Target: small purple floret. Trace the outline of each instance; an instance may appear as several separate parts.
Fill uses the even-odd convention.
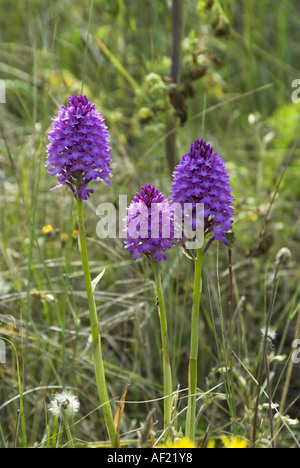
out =
[[[95,109],[95,105],[90,102],[86,96],[76,94],[69,98],[67,107],[61,106],[57,116],[53,118],[52,128],[48,134],[49,142],[47,149],[47,158],[46,167],[53,166],[47,171],[53,176],[58,177],[58,184],[52,189],[55,190],[66,184],[70,188],[75,196],[86,200],[94,190],[86,188],[91,180],[102,181],[110,185],[109,177],[111,177],[109,135],[102,115]]]

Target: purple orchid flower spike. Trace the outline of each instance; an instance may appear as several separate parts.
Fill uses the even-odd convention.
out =
[[[47,171],[53,176],[58,177],[58,183],[52,190],[56,190],[66,184],[72,191],[75,197],[87,199],[93,191],[87,188],[89,183],[93,180],[102,181],[110,185],[109,177],[111,177],[109,135],[102,115],[95,109],[95,105],[90,102],[86,96],[75,94],[69,98],[67,107],[61,106],[57,116],[53,118],[52,128],[48,134],[49,142],[47,149],[47,156],[46,167],[53,166]]]

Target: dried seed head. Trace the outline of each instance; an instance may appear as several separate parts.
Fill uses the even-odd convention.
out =
[[[53,395],[49,408],[49,411],[55,416],[71,418],[78,412],[80,406],[78,398],[69,391],[64,390],[60,393],[57,393]]]
[[[286,265],[289,261],[292,255],[290,250],[288,248],[284,247],[285,248],[280,249],[276,256],[276,262],[279,264]]]

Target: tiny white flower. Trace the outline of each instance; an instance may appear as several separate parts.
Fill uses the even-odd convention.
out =
[[[266,327],[262,327],[264,328],[261,328],[262,340],[263,343],[265,339],[266,341],[265,343],[266,347],[266,351],[267,355],[273,355],[275,350],[275,342],[277,334],[276,335],[276,330],[268,326],[267,333],[266,335]]]
[[[49,407],[49,411],[55,416],[71,418],[78,412],[80,405],[78,398],[70,392],[64,389],[61,393],[57,393],[52,396],[52,399]]]
[[[267,338],[272,341],[275,341],[276,337],[276,330],[270,327],[269,327],[267,331]],[[261,333],[263,338],[265,337],[266,329],[266,327],[262,327],[261,329]]]
[[[299,424],[299,420],[297,419],[293,419],[288,416],[290,415],[284,415],[284,416],[277,413],[276,415],[275,413],[274,419],[280,419],[280,420],[285,422],[289,425],[295,425]]]
[[[264,403],[261,405],[259,405],[259,409],[268,409],[269,407],[269,403]],[[279,407],[279,404],[277,403],[271,403],[271,409],[275,409]]]

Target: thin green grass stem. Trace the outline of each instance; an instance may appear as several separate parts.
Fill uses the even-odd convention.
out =
[[[258,372],[259,370],[257,381],[258,383],[257,388],[257,392],[255,406],[253,421],[252,446],[252,448],[255,448],[256,441],[256,437],[258,422],[258,410],[261,392],[262,389],[263,375],[265,368],[265,361],[267,358],[267,343],[268,331],[270,327],[276,296],[279,279],[280,261],[276,267],[273,281],[273,285],[271,298],[267,312],[265,329],[263,339],[262,354],[260,362],[258,362]]]
[[[104,366],[102,355],[101,338],[94,293],[92,285],[88,261],[84,220],[83,211],[83,200],[77,196],[77,208],[79,231],[80,250],[84,274],[87,293],[90,319],[94,355],[96,380],[100,402],[102,406],[107,430],[112,447],[115,447],[116,440],[116,436],[113,417],[107,391]]]
[[[231,400],[233,415],[236,419],[235,403],[234,380],[233,357],[232,350],[233,352],[233,331],[232,327],[233,313],[233,282],[232,259],[232,249],[228,247],[228,256],[229,278],[229,360],[230,378],[231,396]]]
[[[216,267],[217,279],[217,287],[219,302],[219,317],[221,333],[222,343],[221,348],[222,352],[221,354],[224,361],[225,372],[224,379],[225,388],[228,385],[227,397],[228,405],[233,423],[233,432],[236,434],[237,429],[235,424],[236,416],[235,404],[234,385],[234,375],[232,357],[232,306],[231,302],[232,298],[232,284],[230,284],[230,303],[229,324],[229,360],[227,354],[227,348],[225,336],[224,325],[224,321],[222,304],[221,295],[221,289],[219,273],[219,241],[217,244],[217,263]],[[231,267],[231,255],[229,255],[229,271]],[[232,270],[230,273],[230,283],[232,282]],[[222,365],[220,360],[220,364],[222,368]]]
[[[10,343],[14,350],[15,355],[16,359],[17,373],[18,382],[19,396],[20,403],[19,414],[19,419],[21,422],[21,427],[23,442],[23,448],[27,448],[28,447],[26,431],[25,413],[24,408],[23,393],[21,377],[20,370],[20,366],[16,347],[15,346],[11,341],[3,337],[1,338],[9,343]],[[17,429],[16,431],[16,439],[17,437]]]
[[[62,417],[65,428],[66,433],[69,443],[70,448],[75,448],[75,446],[72,434],[70,428],[67,416],[62,412]]]
[[[6,442],[2,428],[1,423],[0,422],[0,442],[1,448],[7,448],[7,446]]]
[[[164,397],[164,431],[167,429],[171,422],[172,416],[172,375],[169,354],[167,322],[163,291],[162,288],[161,276],[158,263],[156,262],[152,262],[155,281],[158,301],[158,309],[160,322],[161,332],[162,349],[163,357],[163,375]],[[168,439],[169,429],[164,436],[164,440]]]
[[[91,22],[92,15],[94,3],[94,0],[91,0],[90,5],[88,22],[87,33],[86,42],[85,46],[83,62],[82,71],[82,76],[81,93],[83,93],[84,86],[85,80],[86,66],[88,49],[90,32]]]
[[[186,419],[186,436],[189,440],[194,441],[196,429],[195,425],[196,421],[196,404],[197,382],[198,352],[199,330],[199,316],[202,285],[203,248],[198,249],[194,272],[194,287],[193,304],[191,322],[191,333],[189,366],[188,383],[188,405]]]

